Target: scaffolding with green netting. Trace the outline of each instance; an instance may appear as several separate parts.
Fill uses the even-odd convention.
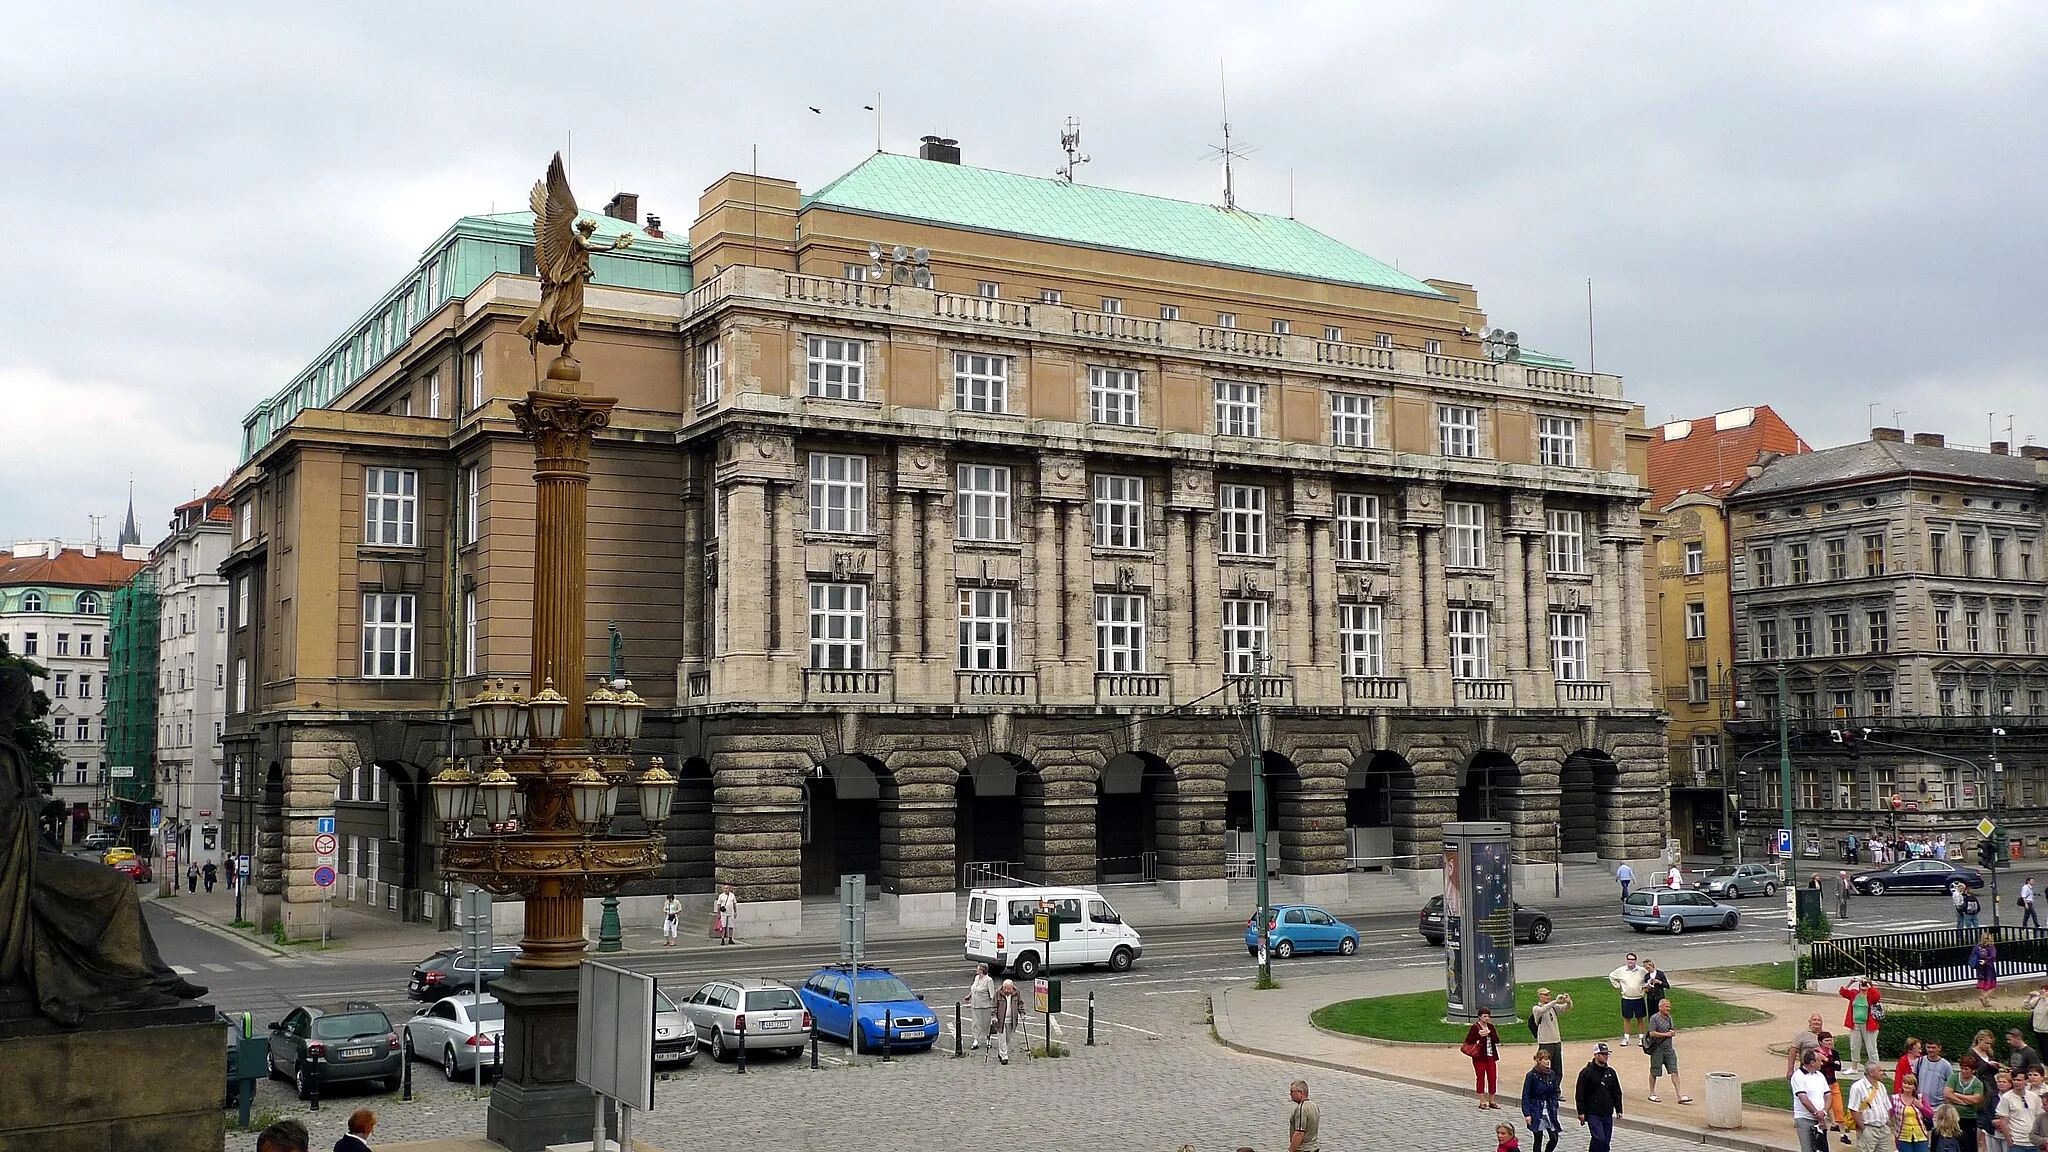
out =
[[[138,811],[146,827],[146,808],[155,796],[154,765],[157,689],[157,652],[160,630],[158,589],[152,572],[143,571],[114,593],[110,601],[109,668],[105,685],[105,739],[109,767],[110,815],[119,811],[124,833],[133,826]]]

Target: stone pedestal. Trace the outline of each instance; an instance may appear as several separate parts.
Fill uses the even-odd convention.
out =
[[[224,1140],[222,1103],[226,1078],[225,1028],[208,1005],[91,1015],[80,1029],[62,1029],[30,1011],[25,999],[0,1000],[0,1066],[6,1081],[0,1092],[0,1152],[103,1152],[108,1149],[146,1149],[152,1152],[218,1152]]]
[[[1274,896],[1300,903],[1327,906],[1344,904],[1348,901],[1350,892],[1350,878],[1348,873],[1282,875],[1274,886]]]
[[[1226,908],[1228,896],[1228,881],[1219,877],[1213,879],[1161,880],[1155,882],[1161,892],[1179,908],[1185,911],[1221,911]]]
[[[955,893],[949,891],[940,893],[902,894],[882,893],[880,898],[881,910],[884,917],[901,926],[927,928],[961,928],[963,923],[957,917]]]
[[[574,1082],[580,972],[576,969],[514,968],[492,985],[492,991],[505,1006],[505,1066],[490,1098],[486,1129],[487,1138],[513,1152],[539,1152],[549,1146],[589,1137],[593,1108],[591,1091]]]
[[[739,906],[736,939],[749,939],[797,936],[801,926],[801,900],[780,900],[744,901]]]

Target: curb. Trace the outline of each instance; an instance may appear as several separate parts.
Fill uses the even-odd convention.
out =
[[[290,958],[300,954],[238,929],[234,929],[202,916],[187,913],[173,907],[166,907],[165,911],[175,919],[221,938],[247,945],[274,956]]]

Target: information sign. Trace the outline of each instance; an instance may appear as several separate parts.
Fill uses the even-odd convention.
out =
[[[1788,856],[1792,854],[1792,835],[1790,829],[1781,828],[1776,833],[1774,853],[1781,856]]]
[[[317,817],[316,833],[325,834],[334,834],[336,830],[336,818],[332,816]]]

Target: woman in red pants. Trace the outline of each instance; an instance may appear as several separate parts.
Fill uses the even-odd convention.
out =
[[[1494,1025],[1490,1011],[1482,1010],[1474,1024],[1470,1026],[1460,1050],[1472,1060],[1475,1076],[1475,1090],[1480,1100],[1480,1109],[1499,1109],[1495,1096],[1497,1089],[1497,1066],[1500,1053],[1500,1037]]]

